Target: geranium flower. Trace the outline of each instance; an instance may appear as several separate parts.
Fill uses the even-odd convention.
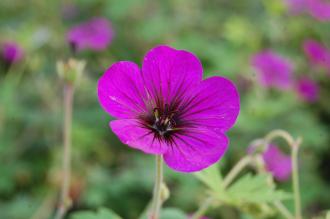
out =
[[[292,83],[292,66],[290,62],[277,54],[269,50],[267,50],[257,54],[253,56],[252,60],[252,64],[257,71],[259,80],[262,86],[267,87],[275,87],[281,89],[288,89]]]
[[[314,18],[320,21],[330,21],[330,2],[326,0],[285,0],[285,2],[288,6],[290,12],[294,14],[298,14],[303,12],[307,13]]]
[[[303,48],[305,53],[312,63],[315,64],[320,65],[327,68],[330,68],[330,51],[328,51],[328,49],[318,42],[314,40],[306,40],[303,45]]]
[[[291,157],[287,155],[282,152],[276,145],[272,144],[270,144],[267,149],[263,154],[263,159],[265,163],[266,169],[267,171],[271,172],[275,179],[279,181],[285,181],[289,179],[291,175],[292,170]]]
[[[296,88],[298,94],[304,101],[311,102],[311,103],[316,101],[318,99],[319,95],[319,88],[317,84],[314,81],[307,77],[305,77],[300,79],[299,79],[297,83]]]
[[[23,58],[23,50],[17,43],[13,42],[4,42],[1,49],[1,56],[4,62],[10,65],[10,64],[15,63],[19,61]]]
[[[266,149],[266,150],[262,152],[262,156],[265,166],[266,170],[271,173],[276,180],[281,181],[285,181],[290,177],[292,170],[291,160],[290,156],[289,156],[285,154],[274,144],[269,144]],[[251,155],[257,153],[258,151],[256,145],[250,145],[247,149],[247,154]]]
[[[226,79],[217,76],[202,80],[203,69],[199,60],[191,53],[181,50],[177,50],[167,46],[158,46],[149,51],[145,56],[141,70],[135,63],[127,61],[121,61],[112,65],[98,81],[98,96],[100,103],[106,112],[117,119],[109,123],[110,127],[123,143],[149,154],[163,155],[165,163],[174,170],[185,172],[191,172],[203,169],[218,161],[226,151],[229,141],[224,133],[234,125],[239,112],[239,95],[233,83]]]
[[[113,36],[113,31],[110,23],[111,22],[104,18],[93,18],[93,19],[78,25],[71,28],[67,34],[67,39],[74,51],[78,51],[88,49],[98,51],[106,49],[112,40]]]
[[[306,0],[308,11],[308,13],[316,19],[322,21],[330,21],[330,2],[329,2],[326,0]]]

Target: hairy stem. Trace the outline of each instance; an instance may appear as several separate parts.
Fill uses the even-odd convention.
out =
[[[73,98],[74,90],[73,85],[69,84],[64,84],[64,115],[63,138],[63,146],[64,144],[63,153],[63,175],[61,187],[60,200],[59,206],[57,210],[55,218],[58,219],[62,219],[64,216],[67,210],[71,205],[71,201],[69,195],[70,178],[71,172],[71,140],[72,118]]]
[[[266,143],[270,143],[271,141],[277,137],[280,137],[286,140],[288,144],[292,147],[293,143],[294,145],[294,140],[290,134],[286,131],[279,129],[275,130],[274,130],[269,133],[265,138]]]
[[[282,214],[284,218],[289,219],[295,219],[294,217],[288,209],[283,205],[281,201],[274,201],[273,203],[277,210]]]
[[[163,178],[163,172],[162,155],[157,155],[156,158],[156,167],[155,184],[153,196],[152,210],[151,213],[151,219],[159,219],[160,211],[162,203],[161,197],[161,193]]]
[[[224,180],[222,185],[224,190],[225,189],[232,183],[232,182],[241,171],[251,162],[252,158],[250,156],[246,156],[242,158],[237,162],[237,163],[231,170],[227,175]],[[213,197],[209,197],[200,207],[194,214],[192,218],[193,219],[198,219],[205,214],[205,213],[210,206],[213,202],[214,201]]]
[[[231,170],[224,179],[223,183],[223,187],[224,189],[228,187],[238,174],[251,162],[251,157],[249,156],[244,156],[246,157],[241,158],[237,163]]]
[[[292,173],[292,184],[294,195],[295,214],[295,218],[298,219],[302,219],[301,202],[300,194],[299,181],[298,159],[298,154],[299,146],[301,143],[301,137],[296,140],[294,140],[292,136],[287,132],[283,130],[275,130],[271,132],[265,137],[265,141],[267,144],[277,137],[280,137],[286,140],[288,144],[291,148],[291,153]]]
[[[297,219],[301,219],[302,218],[301,205],[300,191],[299,180],[298,158],[298,154],[299,146],[301,141],[299,138],[292,146],[291,158],[292,166],[292,183],[294,195],[295,211],[295,215]]]

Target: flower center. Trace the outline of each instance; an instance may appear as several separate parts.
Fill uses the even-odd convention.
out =
[[[176,112],[170,110],[168,105],[166,103],[164,111],[159,108],[154,108],[153,113],[154,118],[153,120],[153,124],[151,124],[152,128],[159,136],[168,137],[170,133],[176,130],[175,125],[176,127],[176,123],[174,119]]]

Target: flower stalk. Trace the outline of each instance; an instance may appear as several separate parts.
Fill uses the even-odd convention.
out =
[[[71,170],[71,146],[72,142],[71,138],[72,122],[73,100],[74,92],[74,88],[76,83],[79,79],[84,69],[86,62],[73,59],[70,59],[66,62],[59,61],[57,64],[57,72],[59,76],[64,82],[64,99],[63,103],[64,109],[63,135],[63,174],[60,195],[60,202],[54,219],[62,219],[65,215],[66,211],[70,208],[71,204],[72,204],[69,195],[70,180]]]
[[[271,132],[265,137],[265,142],[267,143],[271,142],[274,138],[279,137],[280,137],[286,140],[291,149],[292,174],[292,185],[294,196],[295,216],[296,219],[302,219],[301,202],[300,191],[299,180],[298,159],[298,153],[299,147],[302,141],[301,137],[296,140],[294,140],[290,134],[283,130],[275,130]]]
[[[223,189],[226,189],[232,182],[237,176],[246,166],[250,164],[252,160],[251,156],[245,156],[237,162],[237,163],[231,170],[227,175],[224,180],[222,185]],[[192,219],[198,219],[204,215],[208,209],[212,204],[215,200],[213,197],[209,197],[199,208],[194,214],[193,213]]]
[[[302,219],[301,205],[300,190],[299,185],[298,162],[298,150],[302,140],[299,138],[296,140],[287,132],[283,130],[273,130],[262,139],[258,139],[252,142],[253,149],[258,149],[259,145],[263,147],[261,151],[264,151],[266,146],[274,139],[278,137],[283,138],[291,148],[292,175],[292,182],[294,195],[295,215],[293,216],[289,210],[283,205],[281,201],[277,201],[273,202],[274,207],[281,213],[284,218],[291,219]],[[264,165],[261,157],[255,157],[248,155],[239,160],[235,166],[231,170],[227,175],[224,180],[222,186],[224,190],[229,186],[242,170],[252,162],[256,162],[257,166],[257,170],[260,172],[265,172]],[[214,201],[213,197],[209,197],[199,208],[192,217],[192,219],[198,219],[205,214],[207,210]],[[272,180],[269,183],[271,187],[273,182]]]
[[[224,189],[227,188],[240,172],[249,164],[250,164],[251,160],[251,156],[246,156],[239,160],[238,162],[231,170],[227,175],[224,180],[223,183],[223,187]]]
[[[159,219],[160,211],[162,203],[162,193],[163,175],[163,160],[162,155],[156,155],[156,166],[155,183],[153,195],[153,199],[151,215],[151,219]]]
[[[72,118],[73,98],[74,92],[74,88],[72,84],[66,83],[64,86],[64,115],[63,138],[63,146],[64,144],[63,151],[63,176],[62,180],[60,197],[60,201],[58,209],[56,213],[55,219],[62,219],[64,216],[67,210],[71,205],[71,201],[69,195],[70,180],[71,170],[71,140]]]
[[[284,218],[289,219],[295,219],[294,217],[289,210],[285,207],[281,201],[277,201],[273,202],[273,204],[277,210],[281,213]]]
[[[298,139],[292,146],[291,158],[292,162],[292,180],[294,196],[295,208],[295,214],[297,219],[302,219],[301,202],[300,193],[299,178],[298,159],[298,154],[299,146],[301,142],[301,139]]]

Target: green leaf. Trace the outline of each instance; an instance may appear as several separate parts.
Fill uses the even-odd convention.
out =
[[[213,191],[218,194],[223,192],[222,182],[223,180],[217,164],[216,164],[202,171],[195,173],[195,176],[208,187]]]
[[[160,219],[187,219],[187,215],[182,211],[180,209],[174,208],[162,208],[160,214]],[[147,211],[150,211],[148,210],[138,219],[148,219],[147,215]]]
[[[98,210],[96,213],[92,211],[83,211],[77,212],[71,215],[70,219],[121,219],[121,217],[120,217],[111,210],[107,209],[102,207],[103,208],[98,209]]]
[[[277,190],[272,186],[268,185],[269,174],[259,174],[254,176],[251,174],[247,174],[242,177],[230,187],[228,188],[227,193],[227,201],[235,205],[239,205],[242,203],[254,203],[259,204],[257,203],[274,202],[272,201],[287,199],[291,197],[290,194],[283,191]]]

